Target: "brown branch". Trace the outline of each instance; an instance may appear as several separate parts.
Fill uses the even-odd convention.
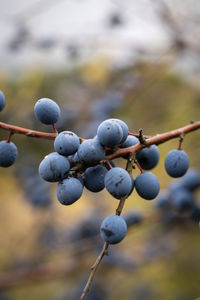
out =
[[[139,144],[137,144],[131,147],[127,148],[119,149],[114,153],[107,156],[106,159],[112,160],[112,159],[124,156],[124,155],[131,154],[129,153],[135,154],[143,148],[148,147],[154,144],[158,145],[172,139],[179,137],[195,130],[200,129],[200,121],[197,121],[193,123],[185,126],[181,128],[176,129],[165,133],[159,134],[156,135],[150,138],[146,139],[146,143],[145,145]]]
[[[1,122],[0,123],[0,128],[11,132],[13,134],[22,134],[29,137],[33,137],[46,139],[53,140],[55,139],[58,133],[57,132],[55,128],[55,125],[53,128],[55,132],[53,133],[47,133],[34,130],[21,127],[10,124],[5,123]],[[86,139],[84,139],[80,137],[79,136],[80,142],[82,142]]]
[[[1,122],[0,123],[0,128],[7,130],[13,133],[19,134],[23,134],[29,137],[34,137],[48,139],[56,139],[54,138],[58,135],[55,133],[48,133],[37,131],[30,129],[25,128],[13,125]]]
[[[107,249],[108,251],[109,243],[107,242],[105,242],[103,248],[101,252],[97,258],[94,264],[91,268],[91,272],[85,287],[80,297],[80,300],[86,299],[85,298],[86,294],[89,292],[92,282],[98,267],[99,266],[102,259],[103,259],[104,255],[108,255]]]

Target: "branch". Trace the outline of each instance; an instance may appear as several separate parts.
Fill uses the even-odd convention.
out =
[[[13,133],[19,134],[23,134],[29,137],[34,137],[48,139],[56,139],[54,138],[58,135],[55,133],[48,133],[37,131],[30,129],[25,128],[13,125],[1,122],[0,123],[0,128],[7,130]]]
[[[117,151],[111,154],[106,157],[109,160],[111,160],[115,158],[121,157],[128,154],[135,154],[143,148],[148,147],[154,144],[158,145],[172,139],[179,137],[195,130],[200,129],[200,121],[195,121],[197,122],[194,122],[181,128],[176,129],[171,131],[160,134],[158,134],[152,137],[145,140],[145,145],[140,143],[128,148],[118,149],[117,150]]]
[[[33,137],[46,139],[53,140],[55,139],[58,133],[57,132],[54,125],[53,124],[54,133],[48,133],[37,131],[30,129],[25,128],[13,125],[1,122],[0,123],[0,128],[1,128],[5,130],[9,131],[13,134],[21,134],[25,135],[29,137]],[[79,138],[81,143],[83,141],[85,140],[83,138]]]
[[[94,264],[91,268],[91,272],[89,276],[88,280],[84,289],[81,295],[80,300],[86,299],[85,298],[86,294],[89,292],[92,282],[98,267],[99,266],[102,259],[103,259],[104,255],[108,255],[107,248],[108,250],[109,244],[108,242],[105,242],[103,248],[101,252],[97,258]]]

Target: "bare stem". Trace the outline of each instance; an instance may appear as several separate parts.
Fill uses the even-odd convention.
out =
[[[104,255],[108,255],[108,250],[107,252],[109,245],[109,243],[107,242],[105,242],[103,248],[101,252],[97,258],[95,262],[91,268],[91,272],[85,287],[81,295],[80,300],[86,299],[85,298],[86,294],[89,292],[92,282],[98,267],[99,266],[102,259],[103,259]]]

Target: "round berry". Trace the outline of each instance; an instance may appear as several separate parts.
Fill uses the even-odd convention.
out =
[[[104,189],[105,185],[104,182],[105,174],[109,171],[102,165],[98,165],[96,166],[87,168],[84,174],[84,181],[85,187],[89,190],[93,192],[98,192]]]
[[[59,133],[54,142],[54,147],[57,152],[62,155],[66,155],[66,156],[74,154],[77,151],[80,144],[79,137],[74,133],[70,131],[64,131],[60,133]]]
[[[53,152],[46,156],[41,162],[39,166],[39,173],[41,177],[45,180],[50,182],[54,182],[62,180],[67,177],[69,169],[70,169],[70,165],[69,161],[66,157],[61,155],[56,152]]]
[[[99,140],[99,141],[103,146],[112,147],[117,145],[121,143],[123,136],[123,131],[119,123],[111,119],[109,119],[104,121],[99,125],[99,126],[97,130],[97,136]]]
[[[34,108],[34,112],[37,119],[39,120],[43,123],[48,125],[53,124],[57,122],[60,116],[60,109],[56,102],[48,98],[43,98],[39,100],[38,100],[35,105]]]
[[[124,219],[120,216],[115,215],[111,215],[104,219],[102,223],[100,228],[100,232],[102,239],[106,242],[111,243],[109,244],[114,244],[118,243],[122,240],[123,240],[127,232],[127,225]]]
[[[138,194],[143,198],[147,200],[151,200],[155,198],[158,194],[160,189],[160,185],[158,180],[156,176],[152,173],[150,172],[144,172],[137,176],[135,180],[135,188]]]
[[[159,161],[160,157],[160,153],[158,147],[155,145],[151,145],[153,146],[147,147],[141,150],[136,154],[136,158],[140,165],[144,170],[149,170],[155,167]]]
[[[187,154],[182,150],[178,150],[174,149],[176,150],[171,150],[168,154],[165,159],[165,168],[167,172],[171,177],[175,177],[175,178],[183,176],[187,171],[189,167],[189,159]]]
[[[133,185],[133,180],[126,170],[123,169],[119,167],[115,167],[111,169],[110,169],[105,176],[105,186],[109,193],[114,197],[118,199],[121,199],[122,197],[126,197],[130,195],[130,194],[133,189],[134,183]]]
[[[87,164],[94,164],[98,162],[102,159],[103,159],[105,155],[105,151],[101,144],[99,142],[97,138],[93,138],[95,139],[90,139],[86,140],[80,145],[78,150],[77,152],[79,159],[83,162]]]
[[[80,180],[72,177],[65,179],[62,181],[58,183],[56,194],[58,199],[61,204],[66,205],[70,205],[76,201],[81,197],[83,190],[83,186]]]
[[[17,148],[14,143],[5,141],[1,141],[0,144],[0,166],[3,167],[8,167],[12,165],[16,160],[18,153]]]
[[[123,135],[123,136],[120,143],[123,143],[127,138],[129,129],[128,128],[127,124],[123,121],[119,119],[110,119],[113,120],[119,124],[122,129]]]

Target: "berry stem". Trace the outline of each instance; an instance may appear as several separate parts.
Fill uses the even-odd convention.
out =
[[[54,123],[52,125],[53,131],[57,136],[58,132],[56,128]]]
[[[125,201],[127,197],[125,197],[121,199],[120,200],[119,204],[116,210],[116,213],[115,214],[119,216],[121,215],[125,202]]]
[[[135,160],[135,164],[136,164],[141,173],[144,173],[144,171],[137,160]]]
[[[11,131],[8,137],[6,142],[9,143],[11,142],[11,138],[14,133]]]
[[[184,138],[184,136],[185,135],[181,134],[179,140],[178,150],[182,150],[182,146]]]
[[[106,163],[109,167],[111,170],[113,168],[109,161],[107,160],[106,159]]]

